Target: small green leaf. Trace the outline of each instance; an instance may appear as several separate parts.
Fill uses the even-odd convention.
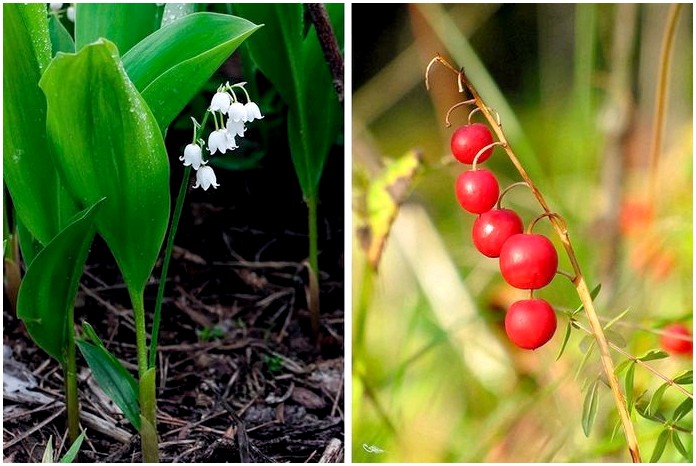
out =
[[[629,366],[624,379],[624,388],[626,397],[626,401],[628,412],[630,413],[633,407],[634,395],[633,393],[634,389],[634,384],[635,362]]]
[[[170,202],[169,191],[169,162],[160,131],[147,105],[127,77],[119,59],[116,47],[111,42],[103,41],[82,48],[77,54],[61,54],[52,61],[40,81],[48,102],[48,131],[56,144],[55,159],[63,180],[75,198],[87,206],[105,196],[107,200],[96,217],[97,230],[107,243],[117,262],[131,294],[140,294],[149,278],[162,244],[168,220]]]
[[[601,283],[597,285],[596,285],[590,293],[591,300],[594,301],[599,294],[601,290]],[[573,315],[574,315],[580,312],[584,309],[584,305],[581,304],[572,314]]]
[[[690,398],[686,398],[675,410],[673,414],[672,419],[675,423],[681,419],[693,410],[693,400]]]
[[[56,15],[50,15],[49,20],[49,30],[53,54],[54,57],[58,52],[71,53],[75,53],[75,44],[71,35],[70,34]]]
[[[679,433],[675,430],[671,430],[671,434],[672,442],[676,449],[688,463],[693,463],[693,455],[687,450],[679,437]]]
[[[680,385],[688,385],[693,384],[693,370],[688,370],[678,375],[672,380],[676,383]]]
[[[595,380],[589,388],[584,399],[582,417],[582,425],[583,431],[586,437],[589,437],[593,425],[596,417],[598,406],[598,380]]]
[[[650,350],[644,355],[638,358],[640,360],[644,362],[666,358],[669,356],[666,352],[658,350]]]
[[[665,429],[660,434],[657,440],[655,447],[651,456],[650,462],[653,463],[658,462],[662,455],[666,446],[667,442],[669,438],[669,430]]]
[[[670,385],[666,383],[660,386],[654,393],[647,407],[647,413],[653,414],[657,412],[662,399],[663,395],[665,391]]]
[[[77,218],[57,235],[36,257],[27,271],[20,288],[17,306],[17,316],[24,321],[28,332],[37,345],[62,364],[66,362],[66,346],[70,332],[74,332],[72,317],[75,298],[87,255],[94,236],[94,219],[102,205],[103,198],[89,208],[78,214]]]
[[[84,440],[85,437],[85,433],[84,429],[81,433],[62,458],[61,457],[60,463],[72,463],[76,457]]]
[[[157,31],[144,39],[123,56],[123,64],[130,78],[150,107],[161,129],[164,130],[199,91],[208,80],[245,39],[260,27],[242,18],[212,13],[196,13],[188,15]]]
[[[108,40],[116,45],[121,54],[124,54],[136,44],[159,28],[159,16],[158,7],[153,3],[76,3],[75,36],[76,51],[80,50],[85,46],[103,38]]]
[[[627,359],[623,361],[615,368],[615,371],[614,371],[617,376],[621,374],[629,365],[630,364],[634,363],[634,361],[630,359]]]
[[[625,316],[630,310],[630,308],[628,308],[622,312],[618,315],[609,321],[603,328],[606,330],[610,328],[617,322]]]
[[[561,347],[557,355],[556,360],[559,360],[562,355],[563,354],[569,340],[571,333],[572,323],[569,319],[569,322],[567,323],[565,332]]]
[[[52,445],[53,440],[52,435],[49,435],[49,438],[44,452],[42,456],[42,463],[54,463],[54,460],[53,455],[54,457],[53,448],[53,443]]]
[[[626,347],[626,341],[622,335],[615,331],[611,330],[605,330],[605,336],[608,342],[612,343],[617,346],[621,348]]]
[[[135,379],[126,369],[119,360],[104,348],[101,342],[95,345],[83,340],[76,340],[77,345],[91,370],[94,378],[105,393],[120,408],[124,415],[136,429],[140,430],[140,419],[138,395],[138,385]]]
[[[666,421],[665,417],[660,413],[656,413],[652,414],[647,411],[647,402],[639,402],[635,404],[636,412],[642,417],[657,423],[664,424]]]

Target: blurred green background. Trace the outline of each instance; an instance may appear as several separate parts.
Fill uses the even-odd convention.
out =
[[[559,313],[558,331],[550,343],[532,353],[510,345],[501,326],[505,308],[527,294],[513,289],[500,278],[497,261],[483,257],[472,247],[470,232],[475,217],[463,211],[454,198],[454,179],[465,168],[450,161],[449,142],[452,132],[466,121],[468,109],[454,110],[451,129],[444,125],[446,111],[461,99],[454,74],[437,64],[431,70],[431,92],[425,90],[424,71],[437,52],[456,66],[463,66],[485,101],[498,111],[511,146],[552,208],[564,216],[588,286],[603,285],[596,307],[604,323],[629,310],[613,328],[609,339],[636,357],[659,346],[660,327],[677,320],[692,327],[692,134],[693,82],[692,5],[681,7],[675,31],[664,130],[656,172],[650,162],[662,44],[670,6],[645,4],[515,5],[475,4],[353,5],[353,164],[354,226],[365,221],[365,191],[387,162],[419,147],[424,163],[392,227],[377,274],[370,273],[357,235],[353,246],[353,462],[573,462],[630,460],[610,389],[600,383],[597,416],[588,439],[580,426],[586,389],[602,371],[596,350],[586,357],[587,343],[582,332],[574,329],[564,355],[556,361],[568,319]],[[570,282],[559,275],[549,286],[535,293],[559,310],[576,308],[580,302]],[[649,460],[663,427],[632,412],[643,459]],[[520,187],[506,195],[504,205],[516,209],[527,225],[542,211],[528,191]],[[497,174],[501,188],[521,179],[504,152],[498,148],[485,165]],[[639,402],[647,402],[663,381],[637,366],[632,393]],[[669,378],[693,366],[692,358],[672,357],[647,363]],[[658,410],[668,418],[686,396],[673,388],[666,389]],[[692,414],[681,420],[680,441],[692,449]],[[660,461],[684,461],[672,443],[668,444]],[[534,228],[558,242],[547,221]],[[560,269],[572,270],[559,246]],[[615,365],[627,358],[612,351]],[[649,187],[654,175],[655,193]]]

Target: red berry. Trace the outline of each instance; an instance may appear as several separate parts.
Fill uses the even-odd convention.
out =
[[[519,347],[525,349],[536,349],[542,346],[552,338],[555,332],[557,326],[557,322],[555,314],[551,306],[544,299],[531,299],[514,302],[510,307],[506,315],[505,322],[505,327],[507,335],[512,342]]]
[[[693,355],[693,343],[691,331],[684,324],[670,324],[663,329],[663,333],[660,339],[661,347],[668,352],[677,355]]]
[[[451,150],[456,159],[462,163],[467,164],[472,164],[477,153],[486,146],[493,143],[493,138],[487,126],[480,123],[476,123],[471,125],[466,125],[459,128],[453,133],[451,140]],[[481,154],[476,163],[481,163],[488,159],[492,153],[493,149],[492,147]]]
[[[535,234],[517,234],[510,237],[502,246],[499,263],[501,272],[504,278],[511,286],[522,289],[537,289],[546,286],[554,278],[558,264],[558,255],[551,241],[543,235]]]
[[[489,211],[495,204],[498,198],[499,192],[499,185],[493,173],[485,169],[468,170],[460,174],[456,180],[455,193],[459,202],[464,209],[472,213],[480,214]]]
[[[519,216],[513,211],[509,209],[494,209],[483,213],[475,220],[472,231],[473,242],[476,248],[485,256],[494,258],[499,257],[501,249],[506,240],[512,236],[523,232],[523,223]]]

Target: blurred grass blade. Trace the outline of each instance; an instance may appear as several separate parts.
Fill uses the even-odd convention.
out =
[[[158,7],[153,3],[76,3],[75,32],[75,45],[77,51],[101,38],[107,39],[115,44],[121,54],[125,53],[140,41],[159,28],[159,18]]]
[[[75,53],[75,44],[73,38],[56,15],[49,15],[49,30],[52,47],[52,55],[55,56],[58,52],[71,53]]]
[[[17,315],[24,322],[28,332],[37,345],[62,364],[66,363],[66,347],[70,332],[74,331],[71,316],[79,282],[88,252],[94,236],[94,218],[103,206],[102,199],[78,215],[76,219],[55,237],[35,258],[23,279],[18,298]]]
[[[675,410],[671,419],[675,422],[679,421],[681,419],[693,410],[693,400],[690,398],[686,398]]]
[[[664,452],[667,442],[669,438],[670,432],[667,428],[660,433],[658,438],[650,460],[651,463],[655,463],[658,462]]]
[[[598,392],[598,380],[595,380],[589,388],[584,399],[582,417],[582,425],[583,431],[586,437],[589,437],[593,425],[596,417],[598,406],[598,400],[597,396]]]
[[[102,41],[85,47],[76,54],[56,56],[39,83],[48,100],[48,130],[55,143],[56,159],[63,179],[75,198],[88,205],[103,197],[107,199],[96,218],[98,232],[104,238],[115,258],[130,292],[142,292],[153,268],[164,238],[169,212],[169,162],[163,140],[156,122],[145,102],[128,79],[121,65],[116,48],[111,42]]]
[[[124,415],[135,428],[141,430],[138,395],[138,385],[135,379],[126,369],[119,360],[104,348],[102,344],[93,344],[83,340],[76,340],[77,345],[91,370],[95,379],[106,395],[117,405]]]
[[[3,115],[3,177],[11,196],[18,217],[29,232],[43,245],[48,244],[59,232],[67,220],[78,210],[62,189],[58,174],[50,157],[51,149],[46,133],[46,101],[40,90],[41,64],[50,60],[51,45],[48,36],[45,4],[28,5],[16,4],[3,4],[3,11]]]
[[[85,438],[85,432],[84,429],[81,433],[62,458],[61,457],[60,463],[72,463],[75,459]]]
[[[366,254],[369,263],[375,271],[378,267],[381,256],[392,226],[397,216],[401,205],[411,192],[416,175],[422,165],[422,154],[415,150],[407,153],[398,159],[388,162],[381,174],[369,184],[365,197],[364,224],[359,227],[358,231],[361,247]]]
[[[240,44],[260,27],[242,18],[212,13],[195,13],[183,17],[164,27],[141,41],[123,56],[123,64],[130,78],[150,107],[162,132],[166,128]]]
[[[633,408],[634,394],[633,396],[634,388],[634,376],[636,364],[632,363],[629,367],[625,375],[624,382],[624,387],[627,407],[629,414]]]
[[[623,318],[630,310],[630,307],[629,307],[618,315],[612,319],[606,324],[603,326],[604,330],[608,330],[610,328],[617,322]]]

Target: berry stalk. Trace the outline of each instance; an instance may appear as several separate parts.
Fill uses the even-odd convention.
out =
[[[561,242],[571,263],[575,276],[571,280],[582,303],[593,335],[596,339],[603,368],[611,389],[621,421],[629,450],[633,462],[642,462],[637,438],[627,408],[626,402],[614,370],[614,365],[610,355],[608,343],[594,306],[591,296],[578,262],[565,224],[560,217],[552,212],[542,194],[529,176],[517,157],[512,150],[502,130],[501,126],[479,94],[463,70],[457,70],[442,57],[438,55],[430,63],[426,70],[426,87],[428,87],[428,73],[431,66],[436,62],[440,63],[457,75],[458,84],[460,92],[469,91],[475,104],[489,123],[502,145],[509,158],[528,186],[548,217]]]

